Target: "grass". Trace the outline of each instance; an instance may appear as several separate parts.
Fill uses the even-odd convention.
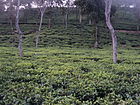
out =
[[[24,49],[24,57],[22,58],[18,57],[18,53],[16,48],[12,47],[0,47],[0,104],[3,105],[43,105],[94,105],[92,104],[101,105],[136,105],[140,104],[140,80],[139,76],[140,72],[140,48],[135,49],[131,48],[119,49],[119,64],[112,64],[111,52],[110,48],[99,49],[77,48],[50,47],[36,49],[32,48],[28,48]]]

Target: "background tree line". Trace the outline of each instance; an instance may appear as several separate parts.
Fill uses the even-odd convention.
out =
[[[25,23],[28,23],[28,18],[26,18],[30,15],[27,16],[30,12],[31,11],[35,10],[34,14],[36,18],[37,16],[36,22],[39,28],[35,30],[36,34],[36,41],[35,39],[36,45],[35,43],[36,49],[38,46],[40,33],[42,29],[43,19],[46,18],[44,15],[45,13],[46,15],[48,19],[48,27],[51,28],[52,20],[53,22],[52,18],[53,12],[56,10],[60,10],[56,12],[58,12],[62,15],[64,26],[67,30],[68,27],[69,21],[69,15],[70,15],[72,11],[74,11],[76,20],[79,20],[79,24],[84,24],[83,20],[87,19],[88,23],[93,26],[96,30],[94,34],[94,36],[96,40],[94,46],[96,48],[97,48],[101,45],[99,45],[99,40],[98,40],[100,36],[99,34],[100,26],[99,28],[100,23],[104,23],[105,24],[103,25],[108,27],[110,31],[112,39],[113,53],[113,59],[114,63],[117,63],[117,38],[115,30],[112,24],[112,22],[114,22],[112,18],[115,14],[119,8],[128,9],[130,9],[130,6],[133,6],[134,13],[137,18],[137,19],[139,23],[140,16],[140,10],[139,5],[138,7],[139,1],[137,0],[133,1],[129,0],[116,1],[110,0],[77,0],[73,1],[69,0],[1,0],[0,3],[0,11],[1,13],[5,13],[8,18],[7,22],[8,21],[11,27],[12,32],[19,34],[19,42],[18,46],[19,50],[19,54],[22,58],[23,54],[23,47],[22,49],[23,37],[24,33],[22,32],[19,24],[23,22],[21,20],[24,18],[26,20]],[[139,30],[139,24],[137,26],[137,30]],[[54,17],[57,18],[57,16]]]

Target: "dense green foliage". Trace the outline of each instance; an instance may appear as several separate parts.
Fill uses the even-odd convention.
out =
[[[121,58],[119,64],[113,64],[110,55],[111,53],[109,48],[101,49],[81,49],[52,47],[36,49],[30,48],[26,48],[24,51],[25,53],[23,58],[18,57],[17,53],[17,49],[8,47],[1,47],[0,50],[0,104],[3,105],[41,105],[41,103],[45,105],[94,105],[92,104],[101,105],[136,105],[140,104],[140,71],[140,48],[134,49],[120,49],[119,53]]]
[[[88,19],[90,19],[94,21],[94,23],[99,23],[97,22],[105,20],[104,10],[105,8],[104,1],[102,0],[76,0],[75,2],[75,6],[76,4],[81,10],[82,14],[84,14],[88,15]]]
[[[54,7],[46,10],[43,21],[43,26],[41,32],[39,36],[39,48],[35,49],[36,32],[38,28],[40,18],[38,9],[32,9],[28,7],[28,9],[20,11],[20,27],[24,34],[23,39],[24,57],[19,57],[17,46],[18,46],[18,38],[19,36],[15,30],[15,21],[13,21],[13,31],[11,28],[9,21],[10,15],[15,15],[12,13],[8,15],[6,11],[0,14],[0,105],[140,105],[140,34],[136,32],[128,32],[126,31],[138,30],[136,26],[139,26],[138,21],[133,13],[133,9],[127,8],[122,8],[116,11],[116,9],[113,10],[115,14],[112,17],[113,26],[115,27],[115,30],[123,30],[127,32],[118,32],[117,33],[118,40],[119,46],[119,57],[118,64],[113,64],[111,54],[112,56],[112,50],[110,46],[112,43],[110,34],[104,22],[100,20],[98,25],[99,29],[99,42],[100,46],[98,49],[94,48],[95,38],[95,27],[93,23],[90,25],[88,24],[89,18],[88,14],[83,14],[82,20],[82,24],[79,24],[78,19],[79,11],[75,8],[69,8],[68,21],[68,26],[66,30],[65,25],[64,21],[66,9],[65,7],[61,8]],[[51,20],[51,27],[48,29],[49,19]],[[98,10],[100,3],[99,4],[94,11]],[[92,11],[88,12],[92,14]]]
[[[88,48],[92,48],[94,47],[95,39],[95,30],[93,26],[91,25],[84,25],[76,24],[73,24],[69,25],[68,29],[65,29],[63,25],[56,25],[54,26],[50,29],[47,28],[47,26],[43,26],[43,29],[40,36],[39,46],[42,47],[51,47],[55,46],[66,47],[79,47]],[[140,38],[139,34],[117,33],[118,37],[119,44],[120,46],[133,47],[139,47],[140,45]],[[3,26],[0,30],[5,35],[0,35],[0,46],[17,46],[18,44],[18,35],[6,35],[5,31],[9,30],[8,29],[7,26]],[[36,33],[28,33],[36,29],[36,26],[34,25],[21,25],[22,29],[22,30],[26,30],[24,32],[28,34],[26,35],[25,33],[24,40],[24,46],[27,47],[34,47],[35,45],[35,37]],[[99,38],[100,46],[102,47],[106,46],[111,45],[111,36],[110,36],[108,31],[107,28],[101,27],[99,33],[100,37]]]

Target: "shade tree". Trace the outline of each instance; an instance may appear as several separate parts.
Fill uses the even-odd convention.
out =
[[[39,42],[39,38],[42,26],[44,14],[45,14],[47,8],[51,7],[58,3],[60,3],[60,0],[35,0],[33,1],[35,5],[36,5],[39,10],[40,14],[40,19],[39,26],[38,30],[36,34],[36,49],[38,46]]]
[[[4,0],[0,0],[0,12],[1,12],[5,11],[6,7],[5,9],[5,1]]]
[[[6,0],[6,3],[9,4],[9,8],[7,9],[12,9],[10,8],[15,9],[15,22],[16,32],[17,32],[19,36],[18,37],[19,42],[18,42],[19,56],[22,57],[23,55],[23,32],[22,32],[19,24],[20,18],[20,12],[21,6],[25,6],[27,4],[32,2],[32,0]]]
[[[82,15],[83,14],[88,16],[89,24],[93,23],[95,28],[95,36],[94,34],[95,38],[95,42],[94,47],[97,48],[99,47],[99,36],[100,36],[98,32],[99,32],[99,27],[100,29],[99,25],[99,21],[100,22],[104,23],[105,19],[104,10],[105,12],[105,4],[103,0],[76,0],[75,3],[75,5],[81,8]],[[117,11],[113,11],[112,10],[111,15],[115,15],[113,14]],[[113,7],[113,10],[115,10],[115,7]]]
[[[104,0],[105,4],[105,13],[106,23],[109,30],[111,34],[112,40],[113,55],[113,62],[116,63],[117,63],[118,59],[117,56],[118,58],[118,48],[117,50],[118,47],[117,42],[117,38],[114,27],[113,26],[111,22],[111,10],[113,1],[111,0]]]

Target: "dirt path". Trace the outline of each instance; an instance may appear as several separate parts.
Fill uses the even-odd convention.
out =
[[[140,34],[140,31],[134,31],[122,30],[116,30],[116,32],[128,33],[133,34]]]

